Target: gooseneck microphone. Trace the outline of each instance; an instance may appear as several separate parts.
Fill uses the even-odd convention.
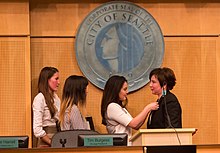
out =
[[[166,116],[167,116],[168,126],[167,128],[173,128],[176,134],[179,144],[181,145],[181,141],[180,140],[177,132],[174,126],[172,125],[169,114],[168,113],[167,105],[166,100],[166,96],[167,92],[165,88],[164,90],[164,85],[165,87],[166,83],[163,83],[162,92],[162,96],[164,101]]]
[[[171,122],[170,117],[168,113],[166,101],[166,91],[163,86],[162,92],[162,96],[164,101],[166,116],[167,116],[168,126],[167,128],[174,128]]]
[[[165,82],[163,82],[162,92],[162,96],[164,101],[165,106],[165,110],[168,122],[168,127],[166,128],[173,128],[172,124],[171,123],[170,117],[168,113],[166,101],[166,97],[167,91],[165,88],[165,86],[168,84]]]

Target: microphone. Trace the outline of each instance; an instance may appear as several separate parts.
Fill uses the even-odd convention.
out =
[[[167,128],[173,128],[177,136],[178,141],[181,146],[181,141],[180,140],[177,132],[174,126],[172,125],[169,114],[168,115],[168,111],[166,101],[166,97],[167,91],[166,91],[164,86],[166,85],[166,82],[163,83],[162,92],[162,96],[164,101],[166,116],[167,116],[168,126]]]
[[[165,109],[166,114],[168,122],[168,127],[166,128],[173,128],[172,124],[171,123],[167,108],[166,101],[166,97],[165,97],[167,93],[166,88],[165,90],[165,86],[168,84],[164,81],[163,83],[162,90],[162,96],[164,101]]]
[[[166,102],[166,97],[164,95],[164,100],[165,110],[168,122],[168,127],[166,128],[174,128],[171,123],[170,116],[169,116]]]

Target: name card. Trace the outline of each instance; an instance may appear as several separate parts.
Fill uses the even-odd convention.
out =
[[[16,138],[0,138],[0,148],[18,148],[18,139]]]
[[[113,146],[113,138],[111,137],[85,137],[84,140],[84,146]]]

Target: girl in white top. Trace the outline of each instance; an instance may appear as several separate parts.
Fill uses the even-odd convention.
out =
[[[85,77],[81,76],[73,75],[66,79],[63,90],[61,106],[60,111],[60,122],[61,130],[67,130],[82,129],[86,129],[86,130],[90,129],[89,125],[85,119],[86,111],[86,96],[88,92],[88,81]]]
[[[34,134],[38,139],[37,147],[49,147],[51,144],[51,139],[53,135],[57,132],[56,123],[58,119],[58,115],[60,106],[60,100],[56,93],[55,93],[58,89],[59,83],[60,85],[59,78],[59,73],[57,69],[53,67],[44,67],[41,71],[39,76],[38,85],[38,93],[34,99],[32,107],[33,107],[33,130]]]
[[[117,133],[127,133],[128,135],[128,145],[132,145],[129,141],[130,138],[132,134],[132,129],[138,130],[143,124],[145,121],[150,111],[158,109],[158,103],[156,102],[151,103],[144,108],[137,116],[133,118],[126,109],[125,107],[127,103],[128,85],[126,78],[122,76],[118,76],[117,75],[110,77],[106,83],[103,94],[101,106],[102,124],[106,125],[107,131],[112,134]]]

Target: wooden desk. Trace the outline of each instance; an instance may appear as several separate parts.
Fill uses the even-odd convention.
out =
[[[143,147],[141,146],[137,147],[139,146],[134,147],[130,146],[116,146],[114,147],[88,147],[70,148],[37,148],[21,149],[23,148],[17,149],[0,149],[0,153],[74,153],[72,152],[77,153],[143,153]]]
[[[196,131],[196,129],[194,128],[176,128],[175,130],[173,129],[140,129],[131,137],[132,145],[135,146],[148,146],[173,145],[188,145],[192,144],[192,136]]]
[[[89,148],[90,147],[84,148],[44,148],[38,149],[38,148],[20,149],[0,149],[0,153],[74,153],[72,152],[77,153],[145,153],[144,150],[143,146],[137,147],[139,146],[128,146],[126,147],[99,147],[93,148],[95,147]],[[208,145],[197,145],[197,150],[196,148],[197,153],[220,153],[220,145],[218,144],[213,144]]]

